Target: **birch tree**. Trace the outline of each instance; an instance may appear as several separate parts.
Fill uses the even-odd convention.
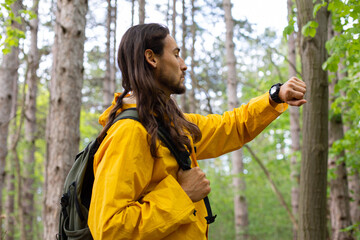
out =
[[[55,42],[53,50],[53,72],[50,89],[50,104],[47,129],[47,151],[45,171],[44,196],[44,240],[54,239],[57,232],[57,222],[59,211],[59,200],[65,178],[73,162],[73,160],[78,151],[79,141],[80,137],[79,132],[79,124],[81,101],[81,93],[84,69],[83,64],[86,15],[88,8],[86,0],[76,0],[74,1],[58,1],[57,6],[55,30]]]
[[[327,199],[326,195],[327,185],[327,168],[328,146],[328,83],[327,72],[321,69],[321,65],[325,62],[327,55],[325,47],[325,43],[327,39],[327,22],[328,14],[326,8],[322,8],[317,12],[315,20],[313,16],[314,8],[314,4],[321,4],[321,1],[303,0],[296,0],[296,4],[298,11],[298,22],[299,28],[302,32],[299,49],[300,49],[302,68],[302,76],[307,85],[307,94],[306,98],[308,102],[304,105],[303,112],[303,136],[302,157],[300,185],[299,220],[299,227],[298,238],[301,240],[326,240],[326,211]]]
[[[236,240],[241,240],[248,239],[248,212],[246,198],[244,192],[246,188],[245,181],[242,176],[243,171],[244,169],[242,155],[242,149],[232,152],[232,163],[233,185],[235,194],[234,199],[235,226],[236,236]],[[228,70],[227,75],[227,88],[228,104],[228,108],[231,109],[238,107],[239,103],[237,97],[236,63],[236,60],[234,52],[233,31],[234,27],[234,23],[231,12],[231,0],[223,0],[223,6],[225,15],[226,33],[226,61]]]

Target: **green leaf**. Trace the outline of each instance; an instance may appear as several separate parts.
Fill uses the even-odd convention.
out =
[[[316,35],[316,29],[312,28],[309,30],[309,34],[312,38],[313,37]]]
[[[3,49],[2,50],[3,54],[5,55],[11,52],[11,49],[7,47]]]
[[[305,25],[303,26],[302,30],[302,34],[306,37],[310,36],[313,37],[316,35],[316,28],[318,27],[318,23],[315,21],[310,21]]]
[[[316,28],[320,25],[315,21],[310,21],[310,27],[315,28]]]

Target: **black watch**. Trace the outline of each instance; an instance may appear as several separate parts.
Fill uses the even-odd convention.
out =
[[[282,101],[279,97],[280,87],[283,85],[280,83],[276,83],[278,84],[275,84],[270,88],[269,93],[272,100],[277,103],[284,103],[284,101]]]

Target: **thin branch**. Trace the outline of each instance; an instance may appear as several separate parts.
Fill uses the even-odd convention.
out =
[[[303,78],[301,72],[298,71],[296,67],[286,56],[282,54],[275,48],[273,48],[268,45],[266,45],[270,48],[269,49],[273,51],[277,54],[283,57],[284,57],[285,61],[287,61],[300,77]]]
[[[252,156],[255,161],[256,161],[264,172],[266,176],[270,183],[271,187],[277,196],[282,205],[285,209],[296,230],[298,230],[298,225],[297,221],[295,217],[292,213],[290,209],[285,201],[283,196],[279,190],[276,186],[274,182],[271,177],[269,172],[264,165],[256,155],[253,151],[248,145],[244,145]]]

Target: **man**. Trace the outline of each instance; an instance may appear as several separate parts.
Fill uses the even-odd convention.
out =
[[[94,239],[147,239],[151,240],[164,239],[198,240],[207,239],[208,225],[205,219],[207,213],[202,199],[210,193],[210,184],[204,173],[198,166],[197,159],[213,158],[239,148],[244,144],[251,140],[287,108],[287,104],[299,106],[307,102],[303,98],[307,87],[300,79],[292,78],[282,86],[278,85],[271,90],[271,96],[267,93],[253,99],[247,104],[221,115],[214,115],[203,116],[195,114],[182,114],[170,95],[185,93],[184,76],[187,68],[183,60],[179,55],[179,48],[166,27],[156,24],[142,24],[130,28],[124,35],[120,44],[118,54],[118,62],[123,78],[122,85],[125,91],[121,94],[116,94],[112,106],[102,114],[99,121],[105,127],[97,139],[101,144],[94,158],[94,173],[95,177],[89,214],[89,226]],[[179,170],[178,164],[167,148],[157,139],[158,122],[165,127],[180,150],[187,150],[190,154],[192,169],[185,171]],[[117,113],[135,107],[138,111],[141,123],[130,119],[122,120],[112,125]]]

